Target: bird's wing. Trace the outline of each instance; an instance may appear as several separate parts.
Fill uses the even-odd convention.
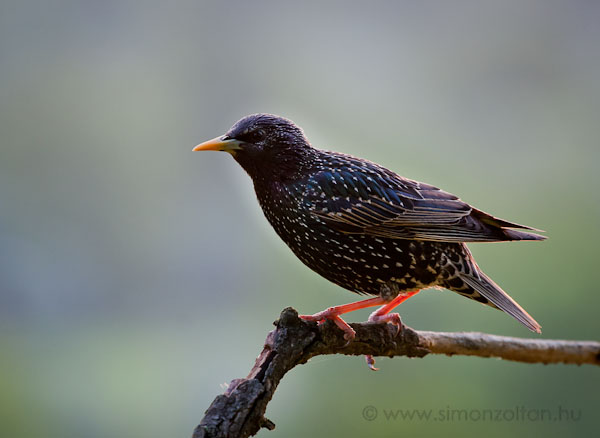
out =
[[[390,238],[453,242],[516,240],[539,240],[544,238],[535,234],[506,229],[511,228],[532,229],[528,227],[501,220],[475,209],[455,196],[431,185],[409,180],[379,166],[369,163],[371,168],[349,167],[333,171],[323,170],[312,175],[304,193],[303,201],[315,217],[341,232],[350,233],[357,233]]]

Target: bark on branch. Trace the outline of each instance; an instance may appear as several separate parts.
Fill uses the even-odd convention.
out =
[[[193,438],[224,437],[248,437],[256,434],[262,426],[271,430],[276,426],[264,416],[266,408],[283,376],[296,365],[306,363],[311,357],[330,354],[423,357],[429,354],[464,355],[501,358],[507,360],[531,363],[555,363],[600,365],[600,342],[526,339],[491,335],[482,333],[452,333],[417,331],[405,326],[398,335],[395,327],[389,324],[357,323],[351,324],[356,333],[356,338],[347,345],[341,330],[329,321],[321,325],[299,319],[296,309],[286,307],[275,324],[277,328],[268,334],[264,347],[247,377],[233,380],[224,394],[217,396],[206,412],[204,418],[194,431]]]

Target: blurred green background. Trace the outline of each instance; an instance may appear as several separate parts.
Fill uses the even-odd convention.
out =
[[[347,2],[59,1],[1,1],[0,17],[0,437],[188,437],[225,382],[246,375],[281,309],[290,305],[307,314],[357,298],[322,279],[301,264],[270,229],[255,200],[250,180],[227,154],[190,152],[194,144],[225,132],[238,118],[257,111],[287,116],[303,127],[314,145],[370,158],[408,177],[435,184],[500,217],[547,230],[548,242],[470,245],[480,265],[543,325],[543,338],[598,339],[600,298],[597,291],[600,208],[600,3],[587,1],[419,2]],[[379,373],[370,372],[361,357],[318,357],[285,377],[266,414],[278,427],[262,437],[354,436],[584,436],[598,431],[600,378],[593,367],[527,365],[475,358],[378,359]],[[417,329],[456,331],[469,330],[526,337],[534,336],[506,315],[445,291],[426,291],[400,307],[404,322]],[[530,409],[566,409],[581,413],[574,421],[386,421],[383,409],[511,409],[520,406]],[[379,409],[379,418],[369,422],[360,415],[367,404]],[[365,320],[367,310],[349,316],[350,321]]]

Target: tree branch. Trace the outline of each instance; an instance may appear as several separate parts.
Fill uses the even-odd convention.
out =
[[[295,366],[306,362],[314,356],[331,354],[422,357],[429,354],[464,355],[501,358],[507,360],[531,363],[600,364],[600,343],[591,341],[539,340],[498,336],[480,333],[452,333],[417,331],[405,326],[397,335],[395,327],[390,324],[375,324],[371,323],[351,324],[356,333],[355,339],[347,345],[341,330],[329,321],[321,325],[299,319],[296,309],[286,307],[275,324],[277,328],[268,334],[264,347],[247,378],[233,380],[224,394],[217,396],[208,409],[200,424],[194,431],[193,438],[224,437],[244,438],[256,434],[262,426],[271,430],[276,426],[263,415],[282,377]]]

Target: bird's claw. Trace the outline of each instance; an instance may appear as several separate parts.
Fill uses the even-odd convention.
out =
[[[319,325],[325,322],[325,320],[332,320],[344,333],[344,339],[347,341],[344,347],[348,346],[353,339],[355,338],[356,334],[355,330],[340,317],[338,312],[335,311],[335,308],[330,308],[312,315],[298,315],[301,319],[309,321],[316,321]]]
[[[397,313],[392,313],[378,314],[376,310],[368,317],[368,322],[375,323],[390,323],[396,327],[396,332],[395,337],[399,334],[403,326],[400,315]],[[364,355],[368,366],[371,370],[376,371],[380,369],[374,366],[375,362],[373,355]]]
[[[375,360],[373,356],[371,355],[365,355],[365,357],[368,367],[373,371],[378,371],[379,369],[374,366],[375,362]]]
[[[390,313],[381,315],[376,312],[373,312],[368,319],[369,322],[378,323],[389,323],[395,326],[397,330],[396,332],[396,336],[399,334],[403,327],[403,324],[400,315],[397,313]]]

